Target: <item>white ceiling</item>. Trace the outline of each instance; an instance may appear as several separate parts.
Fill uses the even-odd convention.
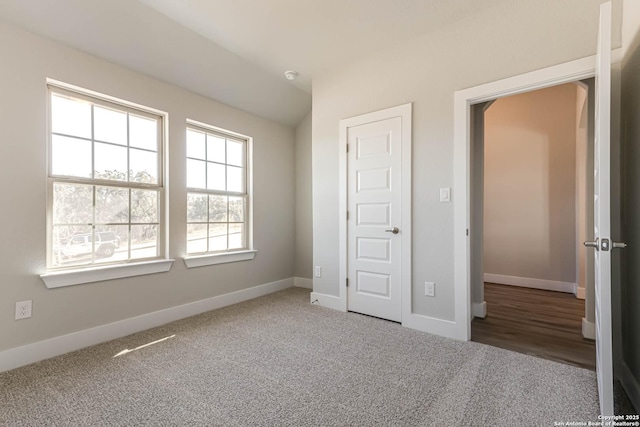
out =
[[[285,70],[292,69],[301,73],[294,85],[310,93],[313,76],[339,66],[358,57],[386,48],[399,41],[407,39],[435,30],[471,15],[485,8],[501,3],[504,0],[138,0],[231,51],[269,71],[276,75],[282,75]]]
[[[436,30],[490,7],[495,7],[508,0],[136,0],[0,0],[0,18],[36,33],[249,112],[294,127],[310,110],[313,77],[403,40]],[[282,74],[289,69],[297,70],[301,76],[294,82],[287,81]]]

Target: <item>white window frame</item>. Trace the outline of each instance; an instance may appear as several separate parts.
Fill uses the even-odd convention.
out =
[[[47,79],[47,193],[46,238],[47,252],[46,272],[40,276],[48,288],[52,288],[156,273],[169,271],[174,260],[167,258],[168,249],[167,216],[166,209],[167,203],[166,166],[166,141],[168,117],[167,113],[51,79]],[[133,189],[152,189],[158,191],[158,253],[157,257],[82,265],[52,267],[53,245],[53,188],[55,183],[66,183],[98,186],[107,185]],[[128,181],[115,181],[91,178],[77,178],[52,175],[52,142],[51,99],[53,92],[88,101],[95,105],[112,108],[139,116],[153,118],[159,120],[157,160],[158,184],[137,183]]]
[[[245,193],[241,194],[230,192],[188,187],[186,189],[187,194],[192,193],[216,195],[222,195],[237,196],[242,195],[246,198],[245,209],[245,248],[227,250],[223,252],[211,252],[196,254],[188,254],[184,257],[184,261],[187,268],[191,268],[212,265],[249,260],[253,260],[257,252],[254,248],[253,243],[253,138],[249,136],[193,120],[187,119],[185,133],[185,139],[187,130],[192,129],[196,131],[203,132],[245,141],[245,180]],[[185,246],[186,242],[187,233],[185,228]],[[185,155],[184,162],[189,158]],[[188,224],[185,217],[185,225],[189,225]]]

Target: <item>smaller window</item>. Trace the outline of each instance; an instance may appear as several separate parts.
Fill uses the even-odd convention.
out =
[[[249,139],[219,130],[215,130],[189,124],[186,131],[187,151],[187,251],[189,255],[224,253],[250,249],[250,235],[249,206],[251,202],[248,190]]]

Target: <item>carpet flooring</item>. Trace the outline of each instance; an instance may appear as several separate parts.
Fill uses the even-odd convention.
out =
[[[595,372],[473,342],[460,342],[406,329],[395,323],[352,313],[342,313],[309,304],[309,290],[291,289],[193,317],[0,374],[0,426],[248,426],[255,425],[278,426],[486,426],[552,426],[556,422],[597,420],[598,410]]]

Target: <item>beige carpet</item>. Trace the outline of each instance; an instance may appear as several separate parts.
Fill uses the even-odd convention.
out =
[[[352,313],[341,313],[309,304],[309,290],[291,289],[254,300],[217,310],[9,372],[0,374],[0,426],[193,426],[204,425],[237,426],[262,425],[283,426],[384,425],[409,426],[471,426],[500,425],[552,426],[554,422],[597,420],[598,408],[595,374],[591,371],[471,342],[459,342],[403,328],[397,324]]]

